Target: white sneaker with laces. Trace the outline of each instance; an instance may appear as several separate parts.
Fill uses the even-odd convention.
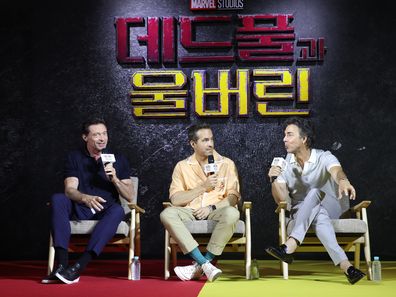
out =
[[[176,274],[182,281],[197,280],[203,275],[203,271],[201,267],[198,263],[194,262],[193,261],[193,265],[183,266],[177,266],[173,269]]]
[[[203,271],[210,282],[212,282],[214,281],[221,275],[222,271],[213,265],[209,262],[207,262],[202,265],[202,267]]]

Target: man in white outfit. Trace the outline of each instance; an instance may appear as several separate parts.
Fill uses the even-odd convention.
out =
[[[286,166],[283,170],[277,166],[271,166],[268,175],[272,183],[272,194],[276,203],[287,200],[291,200],[291,218],[295,224],[286,242],[278,247],[268,247],[265,251],[276,258],[290,264],[293,260],[292,254],[303,240],[310,226],[314,228],[316,234],[326,249],[335,265],[339,266],[344,272],[349,282],[353,284],[363,278],[365,274],[351,264],[342,248],[338,245],[333,227],[330,219],[338,219],[349,207],[349,199],[354,200],[356,196],[355,190],[347,178],[337,158],[330,152],[312,148],[314,137],[314,130],[310,120],[294,117],[287,120],[284,125],[285,136],[283,140],[288,154],[286,158]]]

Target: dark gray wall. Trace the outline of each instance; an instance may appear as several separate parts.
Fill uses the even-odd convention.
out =
[[[142,218],[143,257],[163,257],[163,229],[159,220],[162,201],[166,200],[172,170],[177,161],[188,156],[191,152],[186,140],[186,129],[191,123],[201,121],[192,114],[188,119],[168,120],[137,120],[132,117],[130,100],[128,96],[130,76],[137,68],[122,68],[115,60],[115,31],[112,20],[116,16],[167,16],[194,15],[182,1],[137,1],[117,0],[111,1],[51,1],[31,4],[19,3],[2,5],[0,35],[0,94],[1,98],[0,121],[0,148],[3,155],[0,168],[0,210],[2,242],[0,246],[0,257],[6,259],[31,258],[46,258],[49,224],[49,211],[45,204],[53,192],[63,191],[62,170],[64,153],[80,144],[79,127],[81,121],[89,115],[104,115],[110,126],[111,145],[127,155],[140,181],[139,200],[146,213]],[[358,0],[352,1],[246,1],[244,14],[273,13],[294,13],[296,33],[302,37],[325,37],[328,50],[323,64],[311,67],[312,101],[309,105],[318,134],[318,147],[326,149],[341,147],[334,151],[358,192],[358,200],[369,199],[373,202],[369,209],[372,252],[385,258],[394,259],[396,242],[393,234],[396,223],[394,207],[395,185],[395,168],[392,154],[395,148],[395,53],[396,20],[385,0],[365,4]],[[253,253],[255,257],[264,257],[264,246],[277,242],[277,221],[266,173],[273,157],[283,154],[281,118],[260,118],[255,111],[253,99],[249,118],[245,119],[234,117],[206,121],[213,125],[217,150],[235,161],[241,178],[243,199],[253,201]],[[192,68],[184,68],[185,73],[190,76]],[[220,67],[212,67],[211,72]]]

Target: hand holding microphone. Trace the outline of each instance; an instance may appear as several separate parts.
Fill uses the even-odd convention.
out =
[[[278,176],[279,176],[286,166],[286,162],[284,158],[280,157],[275,157],[272,162],[271,165],[271,167],[268,173],[271,183],[273,183]]]
[[[205,189],[205,191],[209,191],[213,190],[216,186],[218,182],[218,179],[217,174],[213,174],[209,176],[208,177],[202,185]]]
[[[113,163],[115,163],[116,162],[114,154],[101,154],[101,156],[102,162],[104,166],[104,170],[106,174],[110,181],[112,181],[113,177],[116,176],[116,172],[114,166],[113,168]]]
[[[213,155],[209,155],[208,158],[208,165],[207,163],[204,167],[204,171],[208,178],[207,179],[203,184],[203,188],[204,187],[206,191],[210,191],[214,189],[216,186],[218,181],[217,174],[218,170],[219,172],[218,165],[214,162],[214,158]]]
[[[214,159],[213,155],[209,155],[208,158],[208,164],[204,165],[204,171],[207,176],[209,176],[215,174],[219,171],[218,166],[215,162]]]

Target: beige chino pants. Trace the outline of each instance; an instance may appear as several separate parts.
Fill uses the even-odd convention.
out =
[[[198,220],[193,215],[193,209],[184,207],[168,207],[161,212],[160,217],[161,221],[172,237],[178,244],[183,253],[186,254],[190,252],[199,245],[193,237],[183,222],[190,221],[194,221]],[[210,213],[207,219],[217,221],[217,223],[214,229],[207,247],[208,251],[215,255],[221,255],[222,252],[227,242],[229,241],[233,234],[240,215],[238,210],[234,207],[229,206],[221,208],[215,210]]]

